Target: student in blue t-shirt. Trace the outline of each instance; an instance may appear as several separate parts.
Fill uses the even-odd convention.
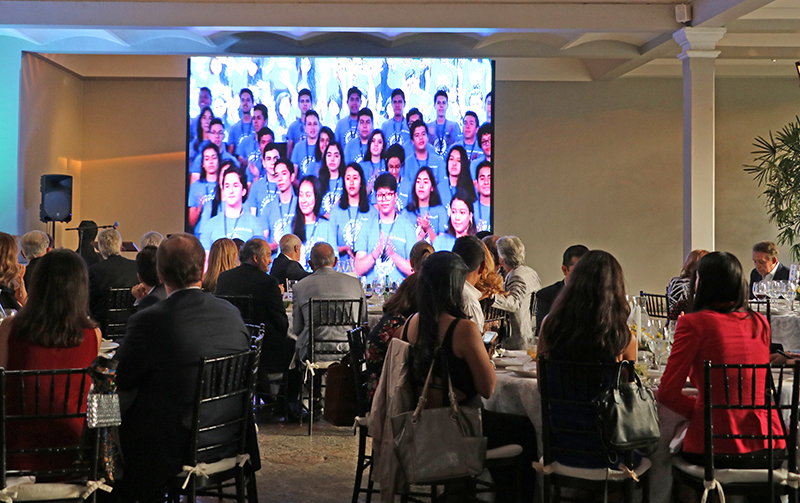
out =
[[[278,196],[278,188],[276,183],[275,166],[280,156],[279,152],[278,145],[274,143],[269,143],[264,147],[262,157],[262,165],[265,172],[265,176],[261,177],[250,186],[250,193],[247,199],[246,206],[253,216],[264,217],[268,204]]]
[[[383,278],[388,275],[391,281],[399,283],[412,272],[408,258],[412,247],[417,242],[415,230],[410,221],[399,212],[396,205],[397,181],[390,173],[384,173],[377,178],[374,186],[377,201],[378,217],[370,220],[356,238],[355,268],[359,276],[366,276],[369,282],[376,278]]]
[[[297,206],[297,199],[294,186],[295,176],[294,166],[290,160],[283,158],[276,160],[274,168],[277,196],[267,206],[261,218],[269,232],[268,242],[273,252],[277,252],[280,239],[286,234],[290,233]]]
[[[224,127],[221,120],[219,118],[215,118],[210,121],[209,132],[210,141],[218,147],[220,154],[220,162],[229,161],[236,161],[236,158],[227,152],[223,145],[224,131]],[[199,180],[201,171],[201,156],[197,155],[190,166],[190,183]],[[202,143],[200,148],[203,148]]]
[[[337,143],[331,143],[325,151],[323,162],[320,168],[319,182],[322,190],[321,214],[327,218],[330,214],[333,207],[338,203],[344,189],[344,181],[343,179],[345,167],[341,146]]]
[[[447,166],[445,177],[438,182],[437,188],[443,200],[448,201],[455,195],[458,189],[465,191],[470,198],[475,199],[475,187],[470,172],[470,165],[467,154],[463,147],[459,146],[453,146],[448,153],[446,166]],[[449,215],[449,202],[446,206]]]
[[[472,201],[465,192],[459,190],[451,200],[450,205],[450,216],[447,231],[439,234],[433,244],[434,251],[451,251],[456,239],[461,236],[472,235],[476,233],[472,210]]]
[[[357,129],[358,125],[358,113],[361,108],[362,96],[362,92],[356,87],[351,87],[347,93],[347,103],[349,110],[349,115],[338,121],[334,130],[337,142],[344,146],[350,141],[358,137]]]
[[[473,213],[476,224],[476,232],[487,231],[491,232],[491,212],[492,164],[487,161],[483,161],[478,165],[476,175],[476,182],[478,193],[478,198],[473,204]]]
[[[305,134],[305,114],[311,108],[313,99],[311,90],[304,88],[298,92],[298,104],[300,115],[293,123],[289,125],[287,132],[287,156],[292,157],[294,147],[299,144]]]
[[[238,146],[240,140],[245,137],[253,134],[255,130],[253,124],[251,111],[254,105],[254,96],[251,90],[247,88],[240,89],[239,96],[240,100],[241,120],[232,125],[228,132],[228,143],[234,146]]]
[[[486,123],[479,128],[477,135],[482,151],[482,155],[472,162],[470,171],[474,173],[480,163],[484,161],[492,162],[493,125],[490,123]]]
[[[432,171],[427,167],[421,167],[415,178],[411,197],[406,207],[406,215],[415,227],[418,241],[424,239],[431,243],[435,240],[437,235],[446,230],[448,223],[448,215],[445,207],[441,205],[441,200],[434,181]]]
[[[369,203],[366,191],[366,180],[360,165],[352,163],[345,168],[344,181],[345,190],[339,201],[333,208],[331,212],[330,220],[336,229],[339,258],[339,270],[343,272],[355,271],[355,246],[356,240],[362,228],[372,219],[377,218],[377,211]]]
[[[262,104],[258,104],[253,108],[252,115],[252,133],[241,138],[237,144],[235,152],[239,159],[240,164],[244,164],[243,160],[246,160],[252,152],[258,148],[258,132],[265,126],[268,116],[268,112],[266,106]]]
[[[347,143],[344,147],[344,158],[346,163],[357,162],[361,162],[365,156],[368,148],[368,143],[369,137],[373,130],[373,116],[372,111],[367,108],[363,108],[357,113],[358,121],[358,136]]]
[[[209,133],[210,123],[214,118],[213,112],[209,106],[203,106],[199,115],[193,122],[194,125],[190,142],[189,156],[189,165],[193,164],[194,160],[200,153],[200,149],[203,142],[210,141],[210,135]]]
[[[318,169],[316,158],[316,152],[319,129],[319,117],[316,111],[312,110],[307,110],[304,116],[304,127],[305,133],[300,140],[295,146],[291,156],[291,160],[294,165],[296,171],[301,177],[316,173]]]
[[[374,182],[378,175],[386,171],[385,162],[386,142],[384,132],[379,129],[374,129],[369,137],[367,144],[368,148],[363,160],[359,162],[367,181],[367,191],[371,194]]]
[[[188,214],[190,226],[194,229],[198,224],[204,206],[215,199],[218,183],[219,161],[219,151],[216,145],[210,142],[205,142],[204,147],[201,153],[202,161],[201,172],[199,180],[192,183],[189,188],[188,203]]]
[[[223,209],[202,226],[200,240],[206,250],[209,250],[213,242],[220,238],[225,237],[232,239],[238,238],[246,241],[253,237],[266,237],[266,232],[259,220],[243,208],[243,201],[247,193],[246,176],[242,170],[231,166],[223,171],[222,178]]]
[[[435,152],[442,157],[447,152],[448,148],[461,138],[461,132],[458,123],[446,119],[446,115],[449,102],[448,94],[445,90],[439,89],[434,96],[434,106],[436,113],[436,118],[427,124],[430,140]]]
[[[415,175],[421,167],[426,166],[431,168],[438,182],[445,174],[444,159],[438,155],[434,149],[428,142],[427,126],[421,121],[415,121],[409,127],[411,132],[412,142],[405,150],[405,169],[404,178],[409,178]]]
[[[404,115],[405,101],[405,95],[402,89],[393,89],[391,96],[391,101],[393,116],[383,123],[381,129],[385,132],[387,147],[397,144],[404,145],[411,142],[407,121]]]
[[[463,121],[463,136],[461,140],[455,143],[455,144],[463,147],[469,159],[470,163],[483,155],[479,142],[476,135],[478,128],[479,120],[477,114],[472,111],[466,111]]]
[[[403,148],[398,145],[393,145],[387,149],[385,154],[387,171],[395,178],[397,186],[396,201],[397,199],[397,210],[400,212],[404,211],[413,190],[412,184],[413,182],[413,176],[407,179],[403,177],[405,154]],[[373,206],[377,204],[374,188],[371,192],[368,187],[370,202]]]
[[[298,201],[292,225],[292,234],[296,235],[301,241],[301,257],[299,262],[307,271],[311,271],[308,261],[308,255],[313,245],[319,242],[325,242],[329,244],[337,243],[336,232],[330,221],[320,215],[320,211],[322,196],[319,179],[313,175],[309,175],[301,180],[298,189]]]
[[[319,176],[319,168],[323,165],[324,154],[328,146],[332,143],[336,143],[335,135],[331,129],[325,126],[322,126],[319,132],[317,144],[315,151],[315,159],[317,168],[315,173],[309,173]]]
[[[269,128],[265,126],[260,129],[257,134],[258,143],[258,147],[249,154],[247,161],[247,170],[248,184],[252,185],[257,180],[266,176],[266,172],[262,160],[264,149],[267,145],[274,142],[274,132]]]

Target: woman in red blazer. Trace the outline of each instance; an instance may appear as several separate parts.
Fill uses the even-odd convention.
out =
[[[740,262],[734,255],[723,252],[712,252],[699,261],[695,278],[696,290],[693,312],[680,317],[677,324],[673,347],[658,393],[659,403],[689,418],[689,424],[683,445],[683,457],[692,464],[703,464],[704,439],[703,420],[704,361],[709,359],[712,363],[759,364],[769,363],[770,328],[764,316],[749,309],[747,302],[747,285]],[[769,423],[766,411],[738,410],[725,411],[719,410],[713,414],[714,433],[751,434],[766,433]],[[714,454],[746,453],[768,449],[766,440],[744,439],[714,440]],[[721,372],[716,371],[711,374],[714,403],[724,403],[724,378]],[[699,392],[699,396],[693,397],[682,393],[687,374],[691,383]],[[764,389],[764,374],[760,373],[756,389]],[[750,401],[750,388],[742,391],[745,404]],[[736,375],[731,371],[729,382],[735,387]],[[783,442],[776,442],[775,449],[784,448]],[[730,467],[743,467],[735,459]],[[735,400],[737,393],[731,392],[731,401]],[[715,467],[723,468],[722,464],[715,461]],[[744,377],[750,379],[751,375],[744,371]]]

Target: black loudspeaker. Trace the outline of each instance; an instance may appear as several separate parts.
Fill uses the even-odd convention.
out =
[[[50,174],[41,176],[41,188],[40,221],[45,222],[55,221],[62,222],[70,222],[72,215],[72,194],[73,176],[65,175]]]

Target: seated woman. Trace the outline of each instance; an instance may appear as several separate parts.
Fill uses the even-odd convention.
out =
[[[20,310],[27,300],[27,293],[23,279],[26,268],[18,262],[19,249],[16,239],[12,236],[6,233],[0,232],[0,305],[5,312],[12,310]]]
[[[699,249],[690,252],[687,256],[682,268],[680,276],[671,279],[667,288],[667,295],[670,306],[669,319],[676,320],[681,313],[689,312],[691,308],[693,295],[692,282],[698,262],[701,258],[710,252]]]
[[[703,409],[704,361],[709,360],[713,363],[764,364],[769,362],[770,327],[764,316],[751,310],[748,305],[747,282],[740,263],[734,255],[723,252],[713,252],[699,259],[696,276],[697,284],[693,312],[680,317],[678,321],[672,350],[658,393],[659,403],[690,419],[684,442],[682,456],[692,464],[703,464],[704,440]],[[714,433],[746,434],[765,434],[768,421],[766,411],[734,410],[714,413]],[[766,440],[744,439],[715,440],[714,452],[720,454],[750,453],[767,449]],[[723,374],[714,372],[712,376],[715,403],[723,403],[726,390]],[[715,468],[748,467],[737,460],[715,460]],[[691,384],[699,391],[699,397],[689,396],[682,393],[688,375]],[[755,386],[764,390],[764,375],[760,374]],[[749,387],[743,390],[742,402],[750,400]]]
[[[85,368],[97,357],[101,335],[96,323],[89,318],[88,305],[88,270],[80,256],[71,250],[60,249],[49,252],[39,259],[32,280],[30,299],[16,316],[0,325],[0,365],[7,370],[33,370]],[[60,420],[58,424],[14,423],[8,426],[6,436],[10,448],[47,447],[79,444],[85,420],[79,418]],[[61,456],[51,456],[46,459],[34,459],[26,454],[8,459],[8,465],[16,469],[67,468],[75,459],[75,453],[68,453]],[[77,386],[72,387],[69,395],[55,395],[55,410],[63,409],[65,401],[69,403],[69,410],[77,410],[77,403],[83,403],[81,410],[85,411],[87,385],[81,397]],[[6,398],[7,413],[21,413],[19,397],[12,393],[16,386],[10,386],[11,391]],[[34,385],[26,382],[28,413],[36,402]],[[42,392],[39,398],[41,410],[49,410],[49,392]],[[42,389],[49,389],[49,383],[40,382]]]
[[[207,267],[202,283],[202,289],[213,294],[216,290],[219,275],[223,272],[239,266],[240,264],[238,256],[239,249],[237,245],[233,240],[226,238],[220,238],[213,243],[209,253]]]
[[[409,318],[402,330],[402,338],[412,344],[409,353],[409,373],[417,393],[421,390],[438,347],[441,351],[441,357],[447,364],[457,400],[463,406],[482,407],[481,397],[490,398],[495,388],[496,376],[478,327],[467,319],[463,309],[463,288],[468,268],[459,256],[450,252],[439,252],[433,254],[423,262],[419,275],[418,298],[419,314]],[[528,418],[483,410],[483,433],[488,439],[489,448],[515,443],[523,447],[522,464],[516,472],[503,468],[491,472],[498,488],[497,501],[521,501],[529,502],[533,500],[535,475],[531,463],[537,459],[534,428]],[[439,390],[434,390],[427,403],[444,405],[444,398]],[[434,371],[435,376],[441,375],[437,362]],[[516,493],[515,487],[520,487],[521,494]],[[440,388],[443,383],[437,378]]]

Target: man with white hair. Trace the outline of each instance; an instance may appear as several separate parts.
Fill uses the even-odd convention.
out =
[[[24,280],[26,288],[30,288],[30,283],[33,271],[39,258],[51,250],[49,236],[45,233],[39,230],[35,230],[24,234],[20,240],[20,244],[21,252],[28,262],[24,276]]]
[[[107,308],[108,304],[109,288],[131,288],[138,284],[137,267],[136,261],[121,257],[121,247],[122,241],[121,236],[116,229],[104,229],[98,235],[97,239],[100,253],[104,260],[89,267],[90,311],[92,318],[98,322],[105,332]]]
[[[145,247],[149,246],[153,246],[158,247],[164,239],[164,236],[160,233],[156,231],[150,231],[144,234],[143,234],[140,240],[140,250],[144,250]]]
[[[293,234],[287,234],[282,236],[279,243],[280,249],[280,253],[273,263],[269,274],[277,280],[279,285],[285,286],[287,280],[297,281],[302,279],[311,274],[304,269],[300,264],[301,252],[302,243],[298,237]]]
[[[517,236],[504,236],[498,240],[497,245],[500,265],[507,273],[503,289],[508,293],[507,297],[498,295],[494,297],[494,307],[510,312],[509,320],[510,330],[509,338],[503,345],[508,349],[526,349],[527,344],[531,344],[534,331],[535,308],[534,301],[536,292],[541,289],[541,281],[536,271],[524,264],[525,258],[525,246]]]

